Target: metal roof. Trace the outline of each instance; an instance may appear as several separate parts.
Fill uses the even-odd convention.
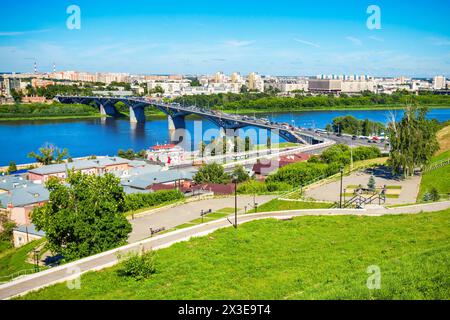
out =
[[[25,233],[27,233],[31,235],[35,235],[43,237],[45,236],[45,232],[40,230],[37,230],[34,224],[30,224],[26,225],[22,225],[12,230]]]
[[[24,187],[19,189],[14,189],[7,193],[0,194],[0,207],[7,208],[8,204],[12,204],[14,208],[15,207],[21,207],[47,201],[49,200],[49,192],[44,186],[40,185],[36,185]]]
[[[42,175],[54,174],[64,172],[67,170],[84,170],[94,168],[101,168],[112,165],[127,164],[131,161],[129,160],[118,157],[107,157],[105,158],[101,158],[89,160],[74,160],[73,162],[67,163],[55,164],[43,166],[29,171],[31,173]]]
[[[0,190],[4,190],[9,191],[14,189],[21,188],[28,186],[32,186],[33,184],[32,182],[27,180],[25,175],[8,175],[6,176],[0,176]]]
[[[171,182],[179,180],[192,180],[195,173],[191,171],[183,170],[170,170],[168,171],[162,171],[139,175],[130,177],[122,180],[122,185],[127,186],[134,188],[141,189],[145,189],[154,184]]]

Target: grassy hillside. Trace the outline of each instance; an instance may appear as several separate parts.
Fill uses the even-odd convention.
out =
[[[0,277],[7,276],[17,272],[34,268],[34,265],[27,262],[26,261],[29,254],[34,248],[42,243],[42,240],[32,242],[22,247],[18,248],[14,248],[8,249],[0,253]]]
[[[274,199],[258,207],[258,212],[269,212],[276,211],[291,210],[314,209],[324,209],[332,207],[333,203],[314,202],[292,201],[286,201]],[[248,212],[251,213],[255,211],[253,210]]]
[[[437,137],[438,140],[440,145],[440,149],[438,153],[438,155],[450,150],[450,125],[449,125],[445,127],[438,132]]]
[[[450,299],[449,263],[450,259],[450,209],[439,213],[374,217],[339,216],[319,217],[301,217],[290,221],[260,220],[242,225],[236,230],[230,228],[219,230],[207,236],[180,243],[156,252],[157,273],[147,280],[139,281],[119,276],[116,267],[83,275],[81,281],[81,290],[69,290],[65,284],[59,284],[28,295],[24,299]],[[369,290],[366,285],[369,276],[367,268],[375,265],[381,269],[381,290]]]
[[[445,194],[446,195],[450,193],[450,164],[442,167],[435,170],[424,173],[422,177],[418,198],[418,202],[423,199],[423,195],[428,191],[429,192],[433,187],[437,189],[441,196],[445,198]],[[439,154],[433,158],[432,163],[438,162],[450,158],[450,150]]]

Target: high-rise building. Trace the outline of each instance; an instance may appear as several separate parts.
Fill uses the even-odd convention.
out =
[[[5,77],[3,81],[6,96],[9,97],[11,96],[11,91],[14,90],[19,91],[21,88],[21,83],[20,79],[16,78]]]
[[[433,80],[433,87],[436,91],[437,90],[445,89],[446,85],[446,78],[443,76],[435,76]]]
[[[255,90],[260,92],[264,92],[264,82],[261,76],[258,74],[254,72],[253,72],[248,75],[247,84],[248,82],[248,89],[251,90]]]

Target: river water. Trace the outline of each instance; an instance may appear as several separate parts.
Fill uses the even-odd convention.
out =
[[[119,149],[129,149],[140,150],[156,144],[163,144],[169,142],[167,119],[148,120],[145,124],[130,124],[128,119],[103,119],[33,121],[0,122],[0,166],[8,165],[9,161],[14,161],[19,164],[34,162],[26,155],[31,151],[37,151],[39,147],[47,143],[53,144],[61,148],[67,148],[72,157],[78,157],[92,155],[115,155]],[[323,128],[337,116],[352,115],[359,119],[367,119],[386,123],[389,115],[389,110],[345,110],[343,111],[311,111],[291,113],[275,113],[261,114],[256,116],[268,118],[272,121],[290,123],[307,128]],[[187,119],[186,124],[188,131],[192,133],[192,146],[197,146],[201,139],[207,140],[217,135],[215,132],[204,137],[206,132],[217,129],[214,124],[206,121]],[[443,109],[431,109],[427,117],[443,121],[450,120],[450,108]],[[393,111],[398,120],[404,114],[400,109]],[[245,135],[254,128],[242,129],[241,136]],[[203,134],[193,134],[199,131]]]

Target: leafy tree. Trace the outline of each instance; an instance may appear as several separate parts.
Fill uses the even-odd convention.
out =
[[[237,179],[237,183],[241,183],[246,181],[250,179],[250,176],[242,165],[237,165],[234,169],[232,173],[232,177]]]
[[[201,141],[199,145],[199,149],[202,159],[204,156],[205,151],[206,147],[206,143],[205,145],[204,141]]]
[[[137,153],[137,157],[143,159],[145,159],[147,155],[147,151],[144,149],[143,149]]]
[[[247,93],[249,90],[247,86],[246,85],[242,85],[242,87],[240,89],[240,93]]]
[[[131,149],[129,149],[125,151],[121,149],[118,150],[118,156],[122,158],[130,160],[134,160],[136,158],[136,154],[134,150],[130,148]]]
[[[374,176],[370,176],[369,180],[367,185],[369,190],[371,191],[375,191],[376,185],[375,179]]]
[[[17,166],[15,162],[14,161],[10,161],[8,169],[8,173],[11,173],[17,171]]]
[[[11,95],[15,102],[15,103],[19,103],[21,102],[23,97],[23,93],[20,90],[18,91],[14,89],[13,88],[10,92]]]
[[[245,137],[245,151],[250,151],[252,149],[250,137],[246,136],[248,137]]]
[[[423,200],[424,202],[428,202],[431,201],[431,196],[430,192],[425,192],[423,196]]]
[[[0,241],[6,241],[12,243],[13,231],[13,229],[17,226],[15,222],[10,219],[6,213],[0,213],[0,231],[1,229],[0,236]]]
[[[227,137],[224,135],[222,138],[222,154],[224,154],[224,156],[227,152]]]
[[[405,177],[413,175],[416,168],[422,168],[428,164],[435,152],[439,149],[439,145],[436,136],[438,128],[436,122],[426,118],[427,108],[406,107],[403,118],[400,122],[392,121],[389,125],[388,131],[391,145],[390,156],[388,162],[394,173],[402,173]]]
[[[49,249],[54,253],[60,253],[66,261],[73,260],[98,253],[126,244],[128,236],[132,229],[130,224],[124,215],[124,193],[119,179],[110,174],[105,174],[104,176],[86,175],[80,173],[70,172],[66,184],[54,178],[47,181],[46,186],[50,192],[50,199],[44,206],[36,208],[32,213],[32,221],[39,230],[43,230],[46,234]]]
[[[430,201],[439,201],[440,197],[439,191],[434,187],[433,187],[430,192]]]
[[[191,82],[191,86],[193,87],[197,87],[201,86],[201,84],[198,79],[199,78],[190,78]]]
[[[50,144],[47,144],[40,148],[39,149],[39,154],[34,152],[30,152],[28,155],[29,158],[35,158],[37,162],[41,163],[44,165],[48,165],[54,163],[62,163],[64,158],[69,156],[68,149],[62,149],[62,150],[55,146]]]
[[[213,163],[202,166],[192,179],[198,184],[205,183],[213,183],[224,184],[229,183],[231,179],[229,175],[225,173],[224,168],[220,165],[216,163]]]

